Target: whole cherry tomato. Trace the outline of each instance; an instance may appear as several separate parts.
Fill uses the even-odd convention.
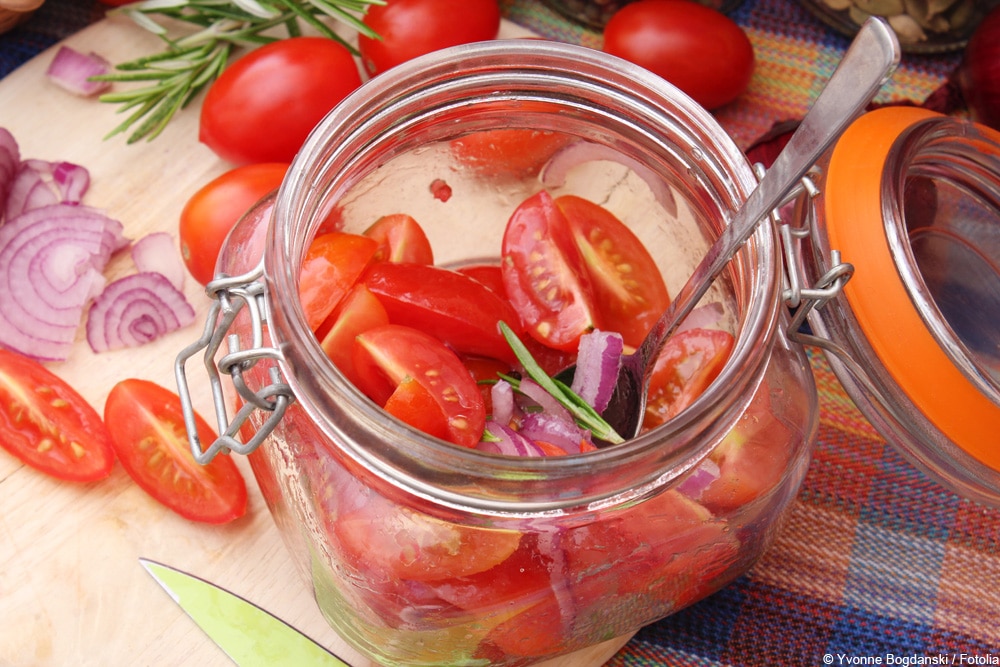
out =
[[[352,54],[341,44],[323,37],[296,37],[276,41],[254,50],[230,64],[208,89],[201,112],[199,139],[223,159],[238,164],[261,162],[291,162],[310,132],[326,114],[361,83],[360,74]]]
[[[187,202],[181,212],[179,227],[181,253],[190,274],[201,284],[206,284],[214,278],[217,259],[226,237],[244,213],[265,196],[279,187],[288,167],[288,163],[261,163],[238,167],[222,174],[199,189]]]
[[[707,109],[715,109],[734,100],[749,86],[754,67],[754,51],[751,43],[739,25],[720,12],[690,0],[641,0],[626,6],[613,15],[604,32],[604,50],[644,67],[675,85]]]
[[[392,0],[388,0],[385,5],[369,6],[363,22],[379,35],[378,39],[359,35],[359,47],[365,71],[372,76],[418,56],[451,46],[496,38],[500,24],[500,11],[496,0]]]

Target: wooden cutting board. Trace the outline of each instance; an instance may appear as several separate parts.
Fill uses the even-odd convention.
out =
[[[247,517],[221,528],[187,522],[153,501],[117,466],[110,478],[96,484],[78,485],[56,481],[20,464],[14,457],[0,449],[0,665],[78,666],[228,664],[228,658],[191,622],[138,564],[141,556],[181,568],[244,595],[326,645],[357,667],[369,664],[345,644],[325,622],[284,547],[245,461],[236,456],[252,493]],[[122,221],[130,239],[155,231],[175,232],[183,202],[202,185],[229,167],[197,141],[198,103],[183,111],[156,141],[128,146],[122,138],[102,139],[119,121],[114,106],[72,96],[47,80],[44,73],[55,51],[54,47],[0,81],[0,125],[13,132],[23,157],[76,162],[89,168],[93,183],[84,201]],[[174,389],[172,363],[178,351],[198,337],[209,301],[198,284],[189,279],[184,291],[200,313],[197,323],[142,348],[94,355],[81,333],[68,362],[50,365],[102,412],[106,395],[116,382],[127,377],[145,378]],[[67,39],[65,43],[82,52],[95,51],[115,63],[160,50],[160,40],[121,17],[110,17]],[[628,638],[621,638],[547,664],[552,667],[604,664]],[[196,407],[212,421],[208,381],[196,376],[193,389]],[[109,279],[134,270],[129,257],[118,257],[107,270]],[[505,22],[500,36],[523,36],[525,30]]]

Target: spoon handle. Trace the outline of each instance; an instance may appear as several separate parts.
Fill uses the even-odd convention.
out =
[[[637,362],[649,369],[647,362],[657,356],[665,341],[705,294],[715,278],[756,229],[761,219],[766,217],[795,186],[826,150],[861,112],[891,75],[900,59],[900,47],[894,33],[884,20],[874,17],[865,22],[833,74],[781,153],[717,239],[713,243],[686,283],[654,326],[634,356]]]

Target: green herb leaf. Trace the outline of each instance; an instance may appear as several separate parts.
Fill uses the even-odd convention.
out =
[[[557,401],[568,410],[578,425],[591,431],[594,437],[610,444],[617,444],[626,441],[596,410],[564,383],[549,376],[539,365],[511,328],[504,322],[500,320],[499,325],[502,334],[529,377],[544,389]]]

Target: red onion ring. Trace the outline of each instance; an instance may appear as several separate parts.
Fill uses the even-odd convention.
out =
[[[607,408],[616,385],[621,365],[624,346],[622,336],[616,332],[595,330],[582,336],[579,343],[577,365],[572,384],[570,388],[600,414]]]
[[[173,237],[168,232],[155,232],[146,235],[138,240],[132,245],[131,254],[134,263],[139,273],[148,272],[160,273],[165,276],[177,290],[182,290],[184,283],[186,271]]]
[[[93,208],[58,204],[32,210],[8,221],[0,229],[0,293],[4,294],[3,306],[0,310],[0,345],[39,360],[57,361],[66,359],[76,335],[84,307],[104,286],[103,270],[113,252],[127,245],[121,224]]]
[[[20,162],[5,204],[6,218],[9,220],[27,211],[56,204],[68,204],[75,205],[81,203],[83,195],[89,187],[90,178],[89,173],[84,167],[67,162],[50,162],[33,159]]]
[[[94,352],[98,353],[115,349],[140,346],[193,322],[196,316],[194,309],[179,290],[175,288],[167,277],[159,273],[145,272],[128,275],[110,283],[94,301],[90,309],[86,329],[88,342]]]
[[[581,441],[592,442],[590,431],[577,426],[572,420],[567,420],[545,412],[528,414],[523,419],[518,433],[531,441],[542,441],[557,446],[568,454],[576,454],[581,452]]]
[[[485,452],[510,456],[528,457],[538,457],[546,454],[531,440],[510,428],[495,421],[489,420],[486,424],[486,431],[496,440],[482,440],[477,444],[476,449]]]

